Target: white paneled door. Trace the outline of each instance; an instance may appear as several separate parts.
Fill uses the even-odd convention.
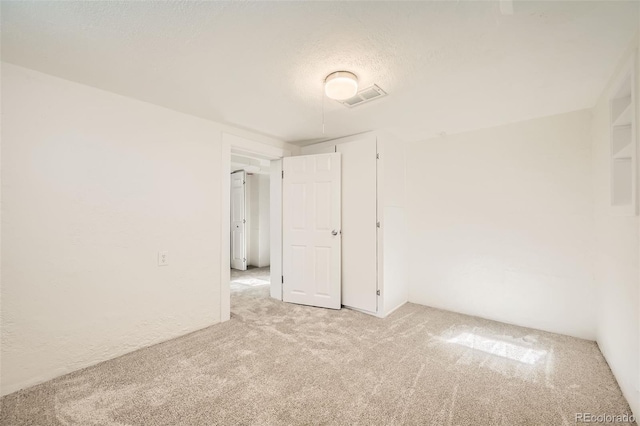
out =
[[[341,305],[341,153],[325,154],[283,158],[283,301],[326,308],[340,309]]]
[[[231,174],[231,268],[241,270],[247,270],[245,229],[246,227],[245,194],[246,182],[246,176],[244,171],[236,171]]]

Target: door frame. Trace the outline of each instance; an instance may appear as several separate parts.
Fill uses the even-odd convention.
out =
[[[257,155],[274,160],[293,155],[291,151],[285,148],[271,145],[223,131],[221,141],[221,214],[220,277],[220,322],[230,320],[230,231],[231,223],[230,219],[231,207],[230,197],[231,173],[231,151]],[[274,209],[270,206],[270,211],[272,215],[279,212],[279,217],[271,218],[271,265],[272,297],[273,293],[274,276],[281,276],[282,265],[281,260],[282,245],[281,234],[281,209]],[[279,185],[274,185],[270,182],[271,188],[270,203],[279,196],[281,201],[282,182],[278,179]],[[275,238],[277,230],[273,230],[274,222],[280,223],[280,238]],[[276,253],[280,253],[278,264],[274,262],[274,242],[276,246]],[[274,189],[280,188],[280,193],[273,193]],[[275,175],[272,170],[271,177]]]

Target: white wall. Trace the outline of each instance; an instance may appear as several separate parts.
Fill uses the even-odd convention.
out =
[[[379,265],[383,270],[383,298],[378,302],[383,304],[380,314],[386,316],[407,302],[409,295],[408,270],[409,264],[408,253],[407,215],[406,208],[407,203],[406,160],[406,146],[404,142],[381,132],[377,136],[377,147],[380,158],[378,162],[378,208],[382,221],[382,238],[379,250],[382,260]]]
[[[620,61],[618,69],[593,110],[593,160],[595,215],[595,278],[598,285],[598,315],[597,342],[630,405],[636,416],[640,416],[640,351],[639,347],[640,325],[639,293],[640,279],[640,253],[639,246],[640,226],[638,216],[613,216],[609,206],[610,194],[609,159],[610,155],[609,112],[608,99],[613,86],[623,68],[637,51],[637,43],[629,48],[627,55]],[[636,98],[640,93],[640,87],[636,84]],[[640,109],[636,99],[636,112],[640,114]],[[636,71],[640,70],[640,64],[636,64]],[[637,84],[640,80],[640,75],[636,75]],[[640,115],[636,121],[640,124]]]
[[[260,267],[270,266],[270,243],[269,239],[270,227],[270,180],[268,175],[262,174],[252,174],[247,176],[247,220],[249,236],[248,251],[248,264],[253,266]]]
[[[221,144],[222,132],[236,132],[233,128],[32,71],[2,63],[2,275],[1,394],[5,394],[54,377],[218,322],[221,316],[221,210],[222,167]],[[157,267],[158,250],[169,250],[169,266]],[[275,145],[279,142],[256,135],[257,140]],[[255,136],[243,130],[236,130],[241,137]]]
[[[592,231],[593,223],[590,167],[591,111],[579,111],[570,113],[413,143],[407,146],[407,203],[409,238],[409,301],[417,303],[519,325],[591,339],[595,339],[595,289],[592,277]]]

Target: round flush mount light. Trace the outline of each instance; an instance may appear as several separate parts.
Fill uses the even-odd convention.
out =
[[[336,100],[345,100],[351,98],[357,93],[358,87],[358,80],[356,75],[347,71],[337,71],[328,75],[325,80],[325,93],[327,97]]]

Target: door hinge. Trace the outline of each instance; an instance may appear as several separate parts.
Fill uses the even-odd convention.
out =
[[[377,296],[380,296],[381,293],[380,290],[377,290],[376,293]]]
[[[282,179],[284,179],[284,169],[282,172]]]
[[[378,228],[381,228],[381,223],[378,221],[376,224],[377,229]]]
[[[284,282],[284,278],[285,277],[281,276],[281,281],[282,285]]]
[[[244,179],[242,183],[244,186],[246,183],[246,182]]]
[[[376,159],[380,159],[380,155],[378,152],[376,155]]]
[[[242,223],[244,223],[242,224],[246,223],[246,219],[243,219]]]

